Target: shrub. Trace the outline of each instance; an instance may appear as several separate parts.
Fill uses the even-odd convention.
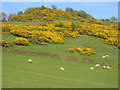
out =
[[[73,52],[76,51],[72,48],[69,48],[65,51],[68,52]]]
[[[74,29],[77,28],[77,27],[75,23],[72,23],[70,27],[71,29],[72,27],[72,31],[76,30]]]
[[[97,53],[92,49],[90,48],[75,48],[77,49],[71,48],[69,48],[65,51],[74,52],[76,49],[77,53],[78,51],[80,55],[87,55],[89,56],[95,54]]]
[[[56,27],[61,27],[61,28],[65,26],[61,23],[59,23],[54,26]]]
[[[28,46],[29,44],[29,43],[27,39],[22,37],[18,37],[12,41],[17,45],[19,45]]]
[[[12,45],[12,44],[5,40],[0,40],[0,45],[3,47],[11,47]]]
[[[89,48],[76,48],[77,53],[78,52],[82,55],[89,55],[87,56],[92,55],[97,53],[93,50],[94,49]]]
[[[38,35],[34,36],[33,37],[29,39],[29,43],[30,42],[34,44],[43,45],[47,45],[48,44],[47,39],[48,38],[41,36],[36,36]]]

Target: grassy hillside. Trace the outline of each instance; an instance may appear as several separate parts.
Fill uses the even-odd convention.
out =
[[[92,18],[84,18],[79,16],[75,17],[77,13],[69,13],[61,10],[45,9],[43,10],[38,10],[25,14],[18,15],[12,18],[7,22],[5,22],[1,25],[2,29],[1,34],[2,32],[2,39],[1,43],[2,49],[2,56],[3,62],[2,60],[3,70],[3,82],[2,84],[3,88],[118,88],[118,53],[120,46],[118,39],[119,32],[117,29],[117,25],[110,22],[108,24]],[[77,50],[76,48],[90,48],[96,52],[95,54],[85,55],[87,54],[80,55],[80,52],[75,51],[70,53],[70,51],[66,52],[66,50],[71,48]],[[103,65],[111,66],[110,70],[103,69]],[[100,58],[104,55],[109,55],[109,58],[104,59]],[[27,61],[30,57],[33,61],[33,63],[28,63]],[[66,69],[63,71],[59,70],[60,67],[64,67]],[[98,62],[101,66],[96,68],[95,66]],[[90,70],[90,66],[95,68],[94,71]]]
[[[117,50],[115,47],[108,45],[104,44],[102,39],[88,36],[86,35],[84,35],[79,38],[69,39],[68,37],[65,41],[65,44],[50,44],[46,46],[39,45],[41,46],[36,45],[32,45],[32,44],[29,46],[17,46],[17,45],[7,50],[18,50],[23,51],[36,52],[40,52],[53,54],[57,54],[58,56],[67,57],[73,57],[77,59],[86,58],[92,59],[93,60],[97,63],[98,62],[108,62],[108,64],[112,64],[113,62],[117,62],[118,58],[117,59],[118,55],[117,56],[118,52],[118,48]],[[90,47],[94,49],[97,53],[96,55],[90,56],[85,56],[81,55],[78,53],[77,52],[71,53],[64,51],[68,48],[70,47],[72,48],[85,47]],[[11,36],[3,35],[3,39],[8,40],[10,41],[14,39],[16,37]],[[101,56],[105,55],[108,54],[110,55],[110,59],[109,57],[108,60],[102,60]],[[89,42],[90,41],[92,42]]]
[[[13,48],[7,49],[3,49],[3,87],[10,88],[19,88],[17,87],[24,88],[45,88],[43,87],[50,88],[78,88],[76,87],[83,88],[103,88],[101,87],[108,88],[113,88],[117,87],[118,74],[117,73],[117,63],[118,59],[117,56],[118,50],[109,45],[105,45],[102,41],[102,39],[97,38],[84,35],[79,38],[71,39],[66,39],[66,43],[62,45],[56,44],[45,46],[32,45],[28,46],[14,46]],[[94,49],[97,53],[96,55],[90,56],[84,56],[80,55],[77,53],[73,53],[65,52],[65,49],[71,47],[86,47],[88,46],[94,48]],[[105,70],[101,67],[103,66],[96,68],[93,72],[89,69],[91,66],[95,66],[96,63],[103,63],[106,65],[111,65],[113,69],[109,70]],[[8,40],[15,38],[15,37],[3,35],[3,39]],[[101,59],[101,56],[107,54],[111,57],[105,60]],[[27,61],[30,57],[33,61],[33,63],[27,63]],[[60,71],[59,69],[62,65],[65,69],[65,71]],[[53,55],[57,55],[58,57],[62,57],[65,59],[64,61],[60,59]],[[38,52],[35,54],[32,52]],[[43,53],[48,53],[46,54],[48,55],[44,54]],[[18,51],[14,51],[14,50],[18,50]],[[24,51],[22,52],[18,52],[20,51]],[[36,55],[38,53],[40,54]]]
[[[39,57],[32,55],[30,56],[17,54],[7,53],[3,53],[3,88],[104,88],[114,88],[118,87],[117,84],[117,79],[118,81],[117,74],[117,69],[118,68],[114,67],[110,70],[104,70],[102,69],[104,68],[100,67],[93,71],[89,70],[89,67],[94,65],[89,64],[77,63],[76,62],[62,61],[51,58],[47,58]],[[29,58],[31,58],[33,59],[33,63],[27,63],[27,59]],[[65,71],[61,71],[60,72],[59,67],[63,66],[65,69]]]

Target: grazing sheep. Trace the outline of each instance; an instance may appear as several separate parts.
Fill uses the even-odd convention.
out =
[[[94,67],[90,67],[90,70],[94,70]]]
[[[32,59],[28,59],[28,62],[31,63],[32,63]]]
[[[61,69],[59,70],[64,71],[64,68],[62,67],[59,68]]]
[[[103,66],[103,69],[107,68],[105,67],[107,66]]]
[[[95,67],[99,67],[100,65],[101,64],[96,64]]]
[[[102,59],[105,59],[106,57],[107,56],[102,56]]]
[[[105,67],[109,70],[110,68],[110,66]]]
[[[110,55],[106,55],[106,58],[110,57],[108,56]]]

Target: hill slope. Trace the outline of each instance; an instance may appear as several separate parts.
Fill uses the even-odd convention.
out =
[[[3,88],[118,88],[118,53],[120,46],[118,42],[119,35],[119,31],[117,29],[117,25],[114,24],[106,25],[98,20],[90,18],[84,18],[80,17],[75,13],[69,13],[61,10],[46,9],[42,10],[37,10],[27,14],[23,14],[15,16],[9,20],[12,20],[1,25],[2,29],[2,38],[1,43],[3,55]],[[110,70],[104,69],[102,65],[111,66]],[[109,55],[109,58],[104,59],[100,58],[104,55]],[[27,61],[30,57],[33,61],[33,63],[28,63]],[[59,70],[59,69],[61,66],[65,68],[64,72]],[[95,68],[92,72],[89,67],[95,67]],[[101,67],[96,67],[94,66],[99,63]],[[90,53],[93,49],[96,53],[92,54]],[[78,49],[83,51],[77,51]],[[83,52],[82,56],[80,52]]]

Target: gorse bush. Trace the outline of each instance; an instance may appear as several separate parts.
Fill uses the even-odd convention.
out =
[[[48,43],[53,44],[63,44],[66,37],[70,37],[75,38],[80,37],[82,35],[87,35],[95,37],[98,37],[104,39],[104,42],[110,45],[111,45],[115,46],[119,48],[120,44],[119,46],[118,40],[120,31],[115,27],[119,26],[114,24],[108,25],[96,24],[92,23],[78,22],[74,22],[74,23],[69,21],[59,20],[56,20],[45,23],[40,23],[40,26],[36,26],[22,25],[2,25],[2,29],[1,33],[6,34],[11,34],[17,36],[26,38],[32,43],[42,45],[42,43],[47,45]]]
[[[57,19],[61,17],[61,18],[65,18],[72,19],[74,18],[71,14],[65,11],[52,9],[46,8],[45,8],[41,10],[40,8],[34,9],[36,8],[29,8],[24,12],[27,14],[22,14],[9,18],[9,21],[16,21],[31,22],[35,22],[42,18],[43,19],[48,21],[52,21]]]
[[[0,45],[3,47],[11,47],[12,45],[12,43],[7,42],[9,41],[4,40],[0,40]]]
[[[93,49],[89,48],[76,48],[76,51],[80,53],[80,55],[86,55],[90,56],[91,55],[96,54],[96,53]]]
[[[43,45],[47,45],[48,43],[48,39],[47,38],[43,36],[41,36],[37,35],[39,36],[35,35],[33,37],[29,39],[29,43],[30,42],[34,44]]]
[[[65,51],[71,52],[75,52],[75,51],[79,52],[80,55],[85,55],[89,56],[97,53],[92,49],[90,48],[69,48]]]
[[[66,52],[74,52],[76,50],[72,48],[68,48],[67,50],[66,48]]]
[[[18,37],[14,39],[13,42],[17,45],[28,46],[29,44],[28,40],[26,38],[20,37]]]

